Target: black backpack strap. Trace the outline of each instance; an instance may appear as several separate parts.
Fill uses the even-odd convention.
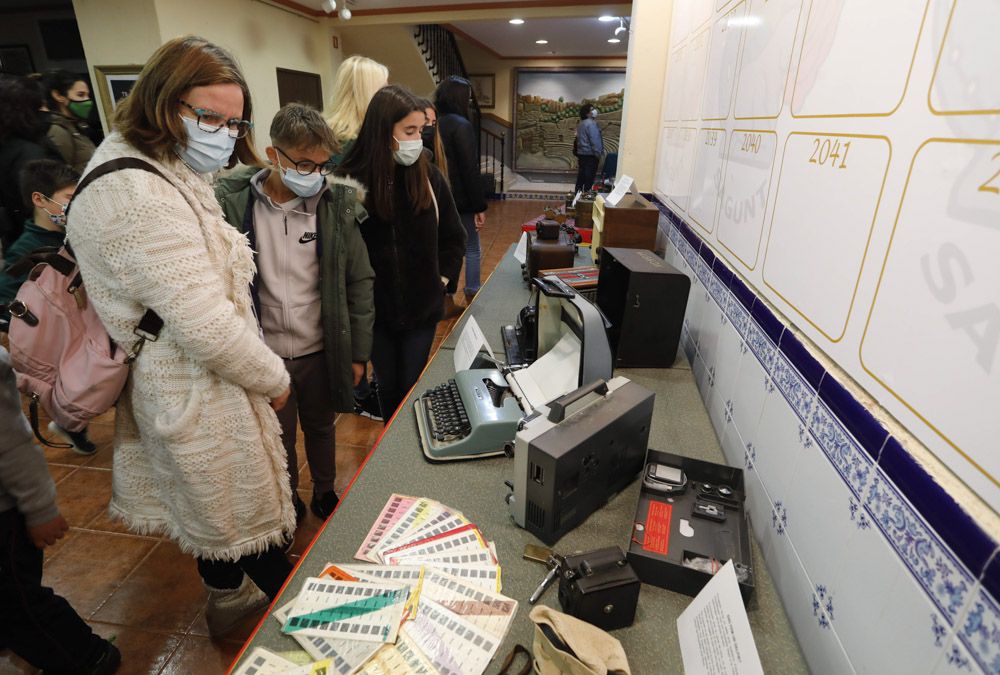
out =
[[[67,217],[74,201],[94,180],[110,173],[126,169],[136,169],[146,171],[170,182],[159,170],[147,161],[133,157],[121,157],[100,164],[88,172],[77,185],[75,192],[66,210]],[[129,362],[133,361],[139,354],[146,341],[156,341],[163,326],[163,320],[152,310],[147,308],[133,332],[140,338],[133,347],[128,357]],[[75,258],[68,239],[65,244],[66,250]]]

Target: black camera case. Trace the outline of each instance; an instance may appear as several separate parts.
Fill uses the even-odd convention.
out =
[[[607,631],[631,625],[634,621],[641,582],[629,564],[623,551],[617,545],[580,554],[566,556],[560,577],[559,592],[559,602],[564,612]]]

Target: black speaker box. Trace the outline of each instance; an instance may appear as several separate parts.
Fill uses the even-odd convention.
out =
[[[649,250],[610,247],[602,250],[596,303],[610,323],[608,334],[615,367],[671,367],[675,361],[690,288],[690,279]]]

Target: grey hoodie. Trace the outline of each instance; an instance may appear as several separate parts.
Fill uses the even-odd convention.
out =
[[[15,508],[25,517],[28,528],[39,525],[56,518],[59,513],[56,503],[56,490],[41,448],[34,444],[31,429],[21,409],[21,402],[8,352],[0,346],[0,513]]]

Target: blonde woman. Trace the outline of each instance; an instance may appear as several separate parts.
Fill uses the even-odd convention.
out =
[[[370,101],[377,91],[388,84],[388,68],[382,64],[360,55],[353,55],[342,62],[337,71],[327,121],[339,146],[339,150],[331,157],[332,161],[338,164],[347,153],[357,136]]]

